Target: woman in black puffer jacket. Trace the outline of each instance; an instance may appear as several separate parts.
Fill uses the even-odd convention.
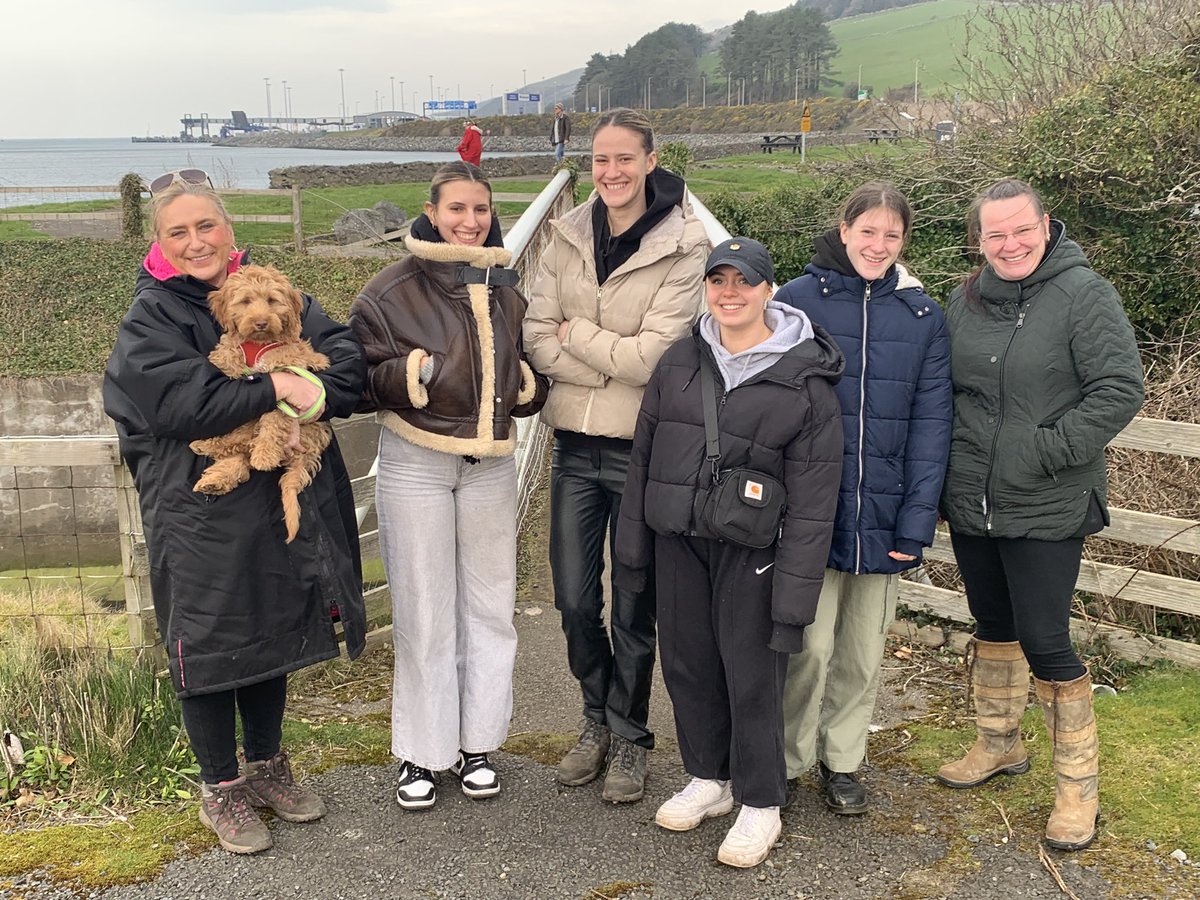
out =
[[[789,654],[800,650],[804,626],[813,620],[830,542],[842,457],[841,411],[832,386],[843,369],[843,356],[825,331],[813,327],[803,312],[769,300],[773,271],[767,250],[755,241],[735,237],[713,249],[706,266],[707,310],[692,334],[669,347],[649,381],[638,418],[617,533],[616,558],[631,573],[655,571],[663,674],[674,705],[683,764],[694,780],[657,810],[656,823],[671,830],[690,830],[705,818],[729,813],[736,798],[744,807],[718,852],[718,860],[740,868],[756,865],[765,859],[780,830],[779,809],[786,795],[781,702]],[[788,496],[780,539],[762,549],[717,540],[694,512],[711,485],[712,469],[706,450],[701,367],[709,367],[717,386],[720,469],[751,468],[782,481]]]

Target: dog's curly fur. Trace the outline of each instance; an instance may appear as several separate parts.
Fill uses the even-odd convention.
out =
[[[316,373],[330,367],[329,358],[314,350],[309,340],[301,339],[302,296],[276,268],[250,265],[230,275],[223,286],[209,295],[209,306],[224,332],[208,359],[225,374],[237,379],[252,372],[267,373],[288,366],[297,366]],[[289,544],[298,532],[300,516],[298,493],[310,484],[321,465],[321,455],[332,439],[329,425],[315,421],[302,423],[274,409],[222,436],[192,442],[189,447],[196,453],[213,459],[193,488],[197,492],[222,496],[249,479],[251,469],[268,471],[285,467],[279,483]],[[251,368],[247,364],[242,344],[247,342],[280,344],[264,351]],[[300,448],[288,461],[284,459],[286,445],[298,428]]]

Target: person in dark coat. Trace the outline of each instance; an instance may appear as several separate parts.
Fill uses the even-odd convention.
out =
[[[115,421],[122,455],[137,487],[148,552],[154,607],[189,740],[200,764],[202,787],[200,817],[228,851],[247,854],[272,847],[271,835],[252,807],[265,806],[287,821],[312,821],[325,813],[321,799],[293,780],[286,751],[280,745],[288,673],[339,654],[335,622],[342,621],[348,655],[355,658],[364,648],[365,622],[357,532],[350,481],[334,438],[313,481],[299,496],[302,512],[299,535],[287,544],[277,471],[252,471],[249,480],[222,497],[195,493],[193,486],[211,460],[191,452],[190,441],[222,435],[285,402],[300,414],[323,406],[320,419],[349,415],[360,399],[365,371],[361,349],[348,328],[330,319],[313,298],[304,297],[302,335],[331,360],[315,384],[288,371],[230,379],[207,360],[222,334],[206,300],[247,257],[235,249],[232,223],[206,174],[196,169],[163,175],[152,183],[154,242],[138,275],[133,304],[121,323],[102,385],[105,411]],[[246,764],[239,772],[234,721],[240,711]]]
[[[670,830],[691,830],[705,818],[728,814],[737,800],[743,807],[718,851],[720,862],[746,868],[764,861],[781,830],[779,810],[786,796],[782,703],[789,654],[801,650],[805,629],[813,620],[829,548],[842,456],[841,413],[832,385],[843,369],[843,356],[828,334],[794,308],[770,301],[774,269],[764,246],[737,236],[715,247],[706,266],[707,309],[692,333],[668,348],[647,385],[637,422],[617,531],[615,555],[623,573],[655,573],[663,676],[673,702],[681,756],[692,781],[657,810],[656,823]],[[701,367],[712,373],[718,399],[719,465],[723,471],[744,467],[777,479],[786,488],[787,502],[778,538],[769,546],[759,548],[718,540],[697,508],[710,487],[717,464],[707,453]],[[764,494],[764,484],[750,480],[743,490],[753,499]]]
[[[854,774],[864,759],[888,628],[895,615],[899,572],[919,565],[923,548],[932,544],[950,439],[952,412],[949,340],[942,311],[898,260],[912,229],[912,212],[905,196],[890,183],[872,182],[853,190],[843,206],[838,227],[815,238],[816,252],[803,275],[781,288],[776,299],[803,310],[813,322],[827,328],[846,356],[846,372],[835,388],[841,405],[845,445],[836,523],[816,620],[807,630],[804,651],[791,657],[784,703],[788,777],[794,780],[817,764],[826,805],[837,814],[863,814],[868,808],[865,788]]]
[[[1115,287],[1092,269],[1079,245],[1067,238],[1063,222],[1050,219],[1038,194],[1025,182],[1005,178],[982,192],[968,216],[968,235],[986,262],[954,290],[947,305],[955,410],[949,465],[941,501],[975,626],[972,675],[977,714],[977,740],[964,757],[940,768],[937,778],[952,788],[972,788],[999,774],[1023,774],[1030,767],[1019,729],[1032,672],[1051,738],[1056,784],[1056,800],[1045,831],[1046,844],[1065,851],[1085,848],[1094,840],[1099,812],[1097,736],[1089,674],[1070,643],[1069,619],[1084,537],[1107,526],[1105,446],[1139,411],[1145,395],[1136,339]]]

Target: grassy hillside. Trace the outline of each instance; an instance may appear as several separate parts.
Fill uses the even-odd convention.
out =
[[[980,0],[933,0],[929,2],[869,15],[836,20],[828,24],[839,46],[839,52],[834,61],[835,78],[844,82],[856,82],[861,64],[863,84],[874,88],[874,96],[882,96],[890,89],[912,84],[918,61],[921,92],[940,93],[943,88],[959,79],[954,60],[965,36],[964,23],[967,17],[979,4]]]
[[[925,3],[866,15],[834,20],[827,23],[840,49],[834,60],[832,77],[842,84],[858,80],[858,67],[862,64],[862,82],[873,89],[873,96],[883,96],[891,88],[911,86],[919,60],[920,93],[942,93],[959,78],[955,65],[956,53],[963,43],[965,18],[984,0],[931,0]],[[719,55],[715,52],[700,58],[700,70],[710,78],[711,98],[723,104],[725,97],[724,81],[719,71]],[[841,96],[840,87],[831,86],[826,93]]]

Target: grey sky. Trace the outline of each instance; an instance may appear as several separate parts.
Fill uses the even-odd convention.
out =
[[[670,21],[688,22],[708,31],[737,21],[747,10],[718,0],[583,0],[431,0],[219,0],[185,3],[174,0],[31,0],[5,9],[3,49],[0,53],[0,138],[114,136],[176,133],[183,113],[226,117],[231,109],[243,109],[252,116],[266,114],[268,77],[273,115],[282,114],[284,80],[290,89],[292,111],[297,116],[338,115],[341,100],[338,68],[344,68],[347,112],[372,112],[377,100],[388,109],[394,84],[397,105],[411,109],[430,96],[430,79],[449,96],[478,100],[521,87],[523,71],[531,83],[584,65],[593,52],[618,53],[646,33]],[[790,0],[760,0],[753,7],[760,12],[782,9]]]

